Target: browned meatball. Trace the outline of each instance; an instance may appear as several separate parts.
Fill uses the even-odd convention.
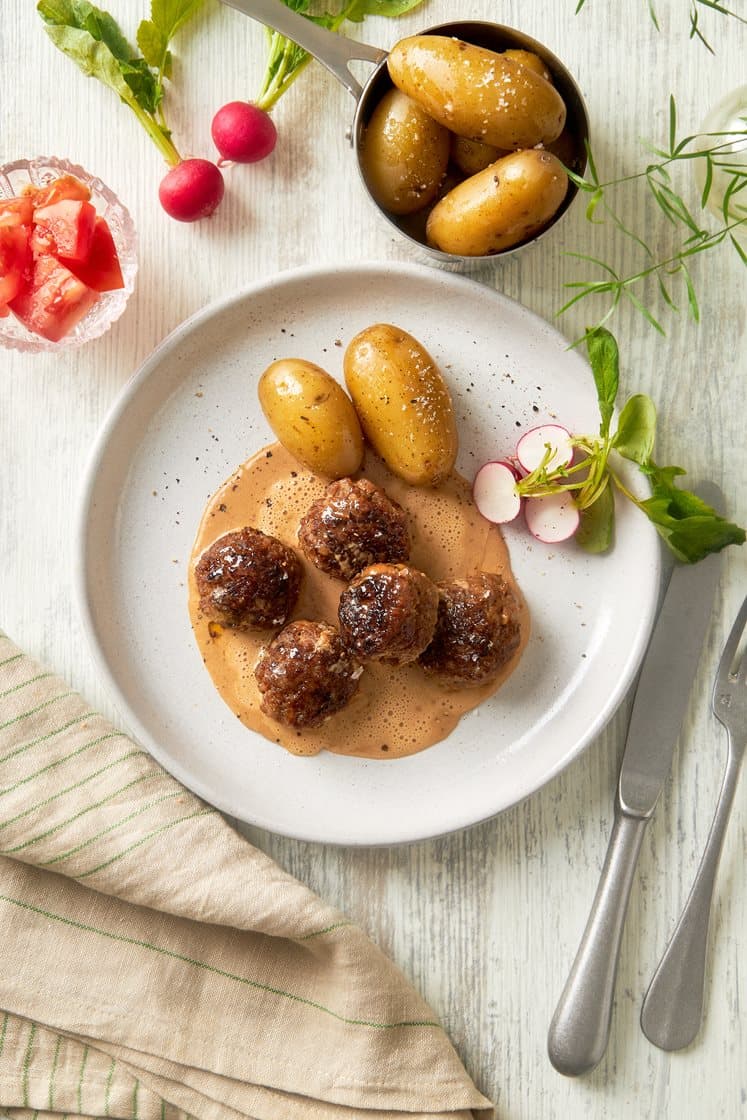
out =
[[[201,611],[205,616],[227,626],[242,630],[257,628],[271,628],[283,625],[296,603],[302,576],[302,566],[294,551],[279,540],[250,526],[222,535],[201,554],[195,569]]]
[[[359,573],[340,597],[338,614],[343,641],[357,656],[400,664],[415,660],[431,641],[436,623],[439,597],[437,587],[424,573],[406,564],[382,564],[370,565]]]
[[[345,648],[335,627],[325,622],[298,620],[287,625],[263,650],[255,668],[255,676],[262,696],[260,708],[273,719],[295,728],[311,728],[319,726],[347,704],[357,689],[362,668]]]
[[[298,536],[301,548],[311,562],[322,571],[340,579],[349,580],[366,566],[376,562],[395,562],[405,560],[409,557],[410,539],[405,511],[378,486],[366,479],[355,480],[344,478],[330,484],[322,497],[315,502],[301,521]]]
[[[501,576],[494,573],[482,572],[472,576],[440,582],[438,619],[433,640],[419,659],[423,667],[447,685],[458,687],[479,685],[493,679],[516,651],[520,640],[518,603],[512,590]]]

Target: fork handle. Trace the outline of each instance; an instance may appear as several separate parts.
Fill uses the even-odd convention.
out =
[[[699,868],[688,898],[671,939],[654,974],[642,1006],[641,1029],[650,1042],[667,1051],[682,1049],[691,1043],[698,1033],[702,1021],[706,957],[709,921],[716,877],[725,834],[739,776],[740,758],[732,758],[730,750],[730,759],[725,772],[718,803]]]
[[[548,1033],[548,1054],[554,1067],[565,1076],[577,1076],[593,1069],[602,1058],[608,1042],[619,953],[631,887],[648,818],[630,816],[622,811],[618,802],[604,865],[585,931],[569,976],[556,1008]]]

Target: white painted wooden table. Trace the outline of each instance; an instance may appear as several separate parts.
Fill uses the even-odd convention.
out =
[[[720,645],[745,590],[746,553],[732,548],[726,556],[718,608],[672,777],[644,845],[624,939],[609,1051],[594,1074],[573,1082],[554,1072],[544,1052],[547,1027],[586,919],[605,849],[628,704],[577,762],[527,802],[472,830],[407,848],[351,852],[290,841],[249,829],[252,839],[355,920],[394,958],[439,1012],[475,1081],[511,1120],[715,1117],[733,1120],[747,1113],[746,967],[747,889],[744,876],[747,780],[738,794],[718,884],[708,968],[706,1025],[688,1052],[669,1056],[648,1045],[638,1026],[641,998],[694,875],[719,787],[726,740],[708,710],[707,696]],[[0,622],[20,644],[63,674],[116,719],[86,651],[71,594],[71,521],[79,480],[93,437],[121,386],[154,346],[185,317],[217,296],[301,263],[407,259],[408,252],[372,214],[343,134],[352,119],[353,100],[321,67],[310,67],[275,110],[280,137],[275,156],[264,164],[229,170],[227,199],[215,219],[190,227],[166,219],[155,200],[162,160],[127,109],[106,88],[85,79],[46,40],[32,0],[9,0],[0,23],[0,161],[43,153],[69,157],[100,175],[128,204],[140,234],[140,281],[124,317],[103,340],[65,356],[25,355],[3,350],[0,365]],[[645,0],[616,4],[592,0],[575,16],[575,0],[431,1],[396,24],[371,17],[357,34],[384,47],[401,35],[450,18],[497,18],[544,41],[576,74],[590,109],[595,151],[606,178],[637,168],[644,158],[639,138],[664,141],[669,92],[677,98],[683,131],[695,131],[709,105],[744,80],[747,27],[704,8],[702,18],[716,53],[689,39],[688,0],[658,0],[659,33],[649,21]],[[732,254],[718,252],[693,262],[703,322],[669,315],[665,340],[626,310],[612,324],[622,347],[624,392],[650,392],[660,410],[659,457],[722,484],[731,516],[747,521],[745,431],[745,273]],[[178,43],[178,91],[172,99],[172,126],[185,151],[208,156],[211,111],[227,100],[254,96],[263,66],[264,39],[259,26],[214,3]],[[626,269],[633,259],[608,230],[590,227],[578,206],[552,241],[485,271],[485,281],[550,319],[563,300],[562,283],[574,273],[564,248],[616,257]],[[624,205],[648,236],[665,245],[668,232],[659,213],[633,191]],[[110,0],[108,6],[131,35],[146,10],[145,0]],[[559,322],[575,338],[594,312],[582,307]]]

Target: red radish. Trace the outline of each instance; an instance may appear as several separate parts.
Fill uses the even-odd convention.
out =
[[[224,195],[224,183],[222,175],[216,164],[204,159],[195,158],[182,161],[170,170],[162,180],[159,189],[159,199],[164,210],[172,217],[179,221],[192,222],[211,215],[219,205]]]
[[[538,467],[547,453],[548,446],[552,449],[553,453],[544,465],[548,471],[570,465],[573,459],[574,449],[570,432],[565,428],[556,424],[545,424],[527,431],[518,442],[516,452],[517,459],[526,472],[530,473]]]
[[[481,515],[491,522],[500,524],[513,521],[521,510],[522,500],[516,489],[516,483],[519,477],[511,463],[504,461],[492,461],[483,465],[476,474],[473,485],[473,497],[477,508]]]
[[[276,128],[269,114],[251,103],[240,101],[231,101],[216,112],[211,125],[212,138],[223,160],[241,163],[253,163],[266,158],[274,149],[277,137]]]
[[[542,497],[526,497],[524,511],[527,526],[534,537],[545,543],[558,543],[571,537],[577,531],[580,521],[580,515],[571,495],[565,491],[548,496]]]

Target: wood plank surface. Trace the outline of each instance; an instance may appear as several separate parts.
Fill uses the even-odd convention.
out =
[[[725,757],[725,736],[709,712],[708,695],[720,648],[747,587],[745,550],[731,549],[726,556],[718,604],[670,781],[645,840],[624,936],[609,1050],[595,1073],[574,1081],[559,1076],[546,1057],[546,1031],[587,917],[611,828],[613,796],[630,703],[625,704],[583,756],[526,802],[471,830],[407,847],[355,851],[302,843],[246,828],[252,840],[360,924],[403,969],[437,1010],[479,1087],[494,1099],[504,1120],[624,1120],[661,1117],[735,1120],[747,1114],[747,885],[745,881],[747,781],[738,792],[717,887],[709,952],[704,1029],[688,1051],[670,1056],[649,1045],[638,1025],[642,996],[692,882],[716,801]],[[189,314],[228,292],[300,264],[410,259],[410,251],[377,216],[364,193],[345,133],[355,112],[352,97],[321,67],[312,65],[276,108],[279,143],[273,158],[257,166],[227,168],[227,199],[214,219],[191,226],[168,221],[156,203],[163,162],[134,119],[109,90],[83,76],[47,42],[32,0],[8,0],[0,24],[0,162],[44,153],[68,157],[99,174],[128,203],[140,237],[138,285],[123,319],[100,342],[57,356],[0,351],[0,625],[27,650],[65,676],[108,715],[118,718],[87,652],[73,596],[76,493],[93,439],[117,393],[154,346]],[[703,6],[701,20],[716,53],[689,37],[688,0],[656,0],[660,31],[650,21],[646,0],[617,4],[591,0],[575,15],[575,0],[428,0],[422,9],[394,22],[371,17],[352,34],[385,48],[401,35],[453,18],[498,19],[545,42],[572,69],[589,106],[595,157],[605,180],[642,169],[648,157],[644,142],[666,143],[670,92],[676,98],[683,133],[695,132],[709,107],[744,79],[747,26]],[[745,269],[726,247],[693,259],[692,272],[702,307],[700,325],[659,305],[668,334],[660,338],[628,304],[610,321],[621,345],[623,390],[650,393],[660,411],[658,457],[722,484],[729,513],[743,524],[747,519]],[[258,25],[213,2],[179,40],[171,124],[186,153],[210,156],[210,115],[223,101],[254,96],[264,64],[264,37]],[[588,224],[579,203],[550,240],[481,271],[478,278],[551,320],[566,296],[562,285],[586,272],[567,252],[601,255],[626,272],[640,266],[630,244],[609,226]],[[639,187],[620,194],[621,215],[665,253],[676,235]],[[106,0],[130,35],[146,11],[145,0]],[[556,322],[571,341],[600,310],[583,303]],[[677,186],[697,207],[697,194],[686,169]]]

